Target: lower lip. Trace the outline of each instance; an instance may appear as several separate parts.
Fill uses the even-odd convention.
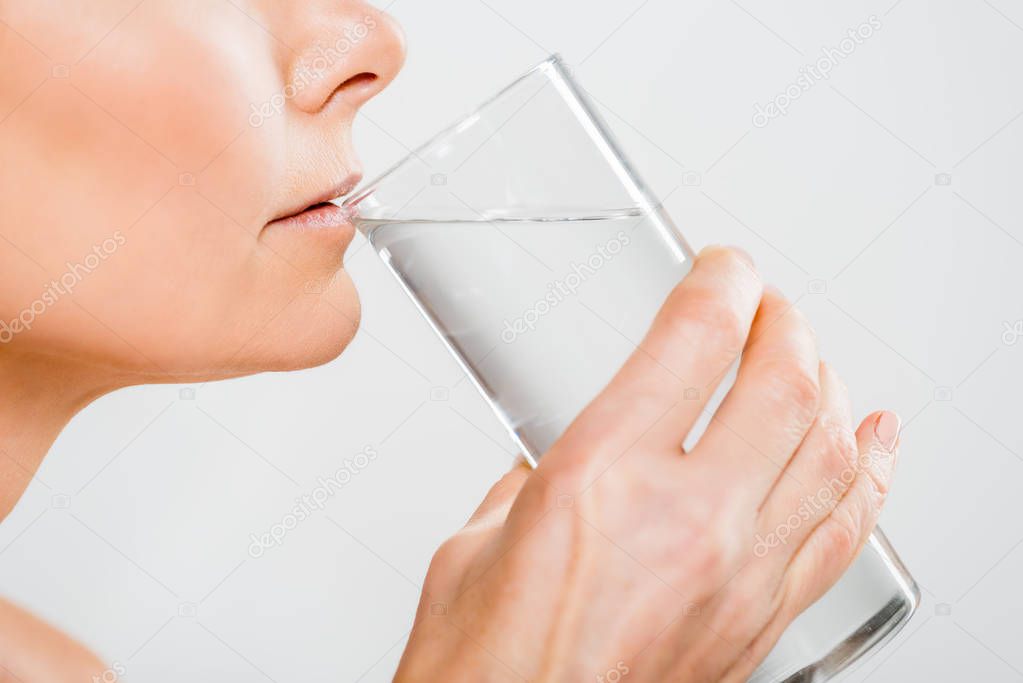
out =
[[[274,221],[267,225],[268,229],[281,229],[295,232],[315,234],[324,237],[328,236],[343,240],[347,244],[353,238],[355,229],[348,211],[333,204],[325,203],[311,208],[301,213]]]

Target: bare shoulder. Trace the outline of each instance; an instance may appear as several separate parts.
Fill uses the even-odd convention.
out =
[[[66,683],[76,682],[91,683],[95,680],[105,680],[106,666],[92,653],[70,637],[26,611],[0,598],[0,683],[18,681],[22,683]]]

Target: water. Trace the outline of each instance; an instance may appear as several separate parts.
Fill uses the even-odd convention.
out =
[[[623,210],[591,215],[573,211],[539,218],[489,214],[476,220],[360,221],[360,227],[476,383],[528,456],[538,460],[586,404],[606,385],[643,336],[667,295],[689,270],[687,251],[668,219],[658,211]]]

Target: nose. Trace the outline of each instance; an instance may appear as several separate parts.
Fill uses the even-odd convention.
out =
[[[322,12],[313,12],[303,47],[293,56],[288,67],[289,79],[296,93],[292,103],[306,113],[316,113],[329,108],[339,107],[352,114],[394,80],[404,63],[406,52],[404,34],[394,19],[387,14],[360,2],[331,0]],[[313,6],[321,3],[308,3]]]

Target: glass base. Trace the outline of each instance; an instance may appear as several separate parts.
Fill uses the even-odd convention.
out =
[[[794,622],[765,661],[750,677],[749,683],[818,683],[829,680],[865,656],[876,652],[900,631],[915,613],[920,601],[919,589],[881,531],[877,529],[861,554],[838,583]]]

